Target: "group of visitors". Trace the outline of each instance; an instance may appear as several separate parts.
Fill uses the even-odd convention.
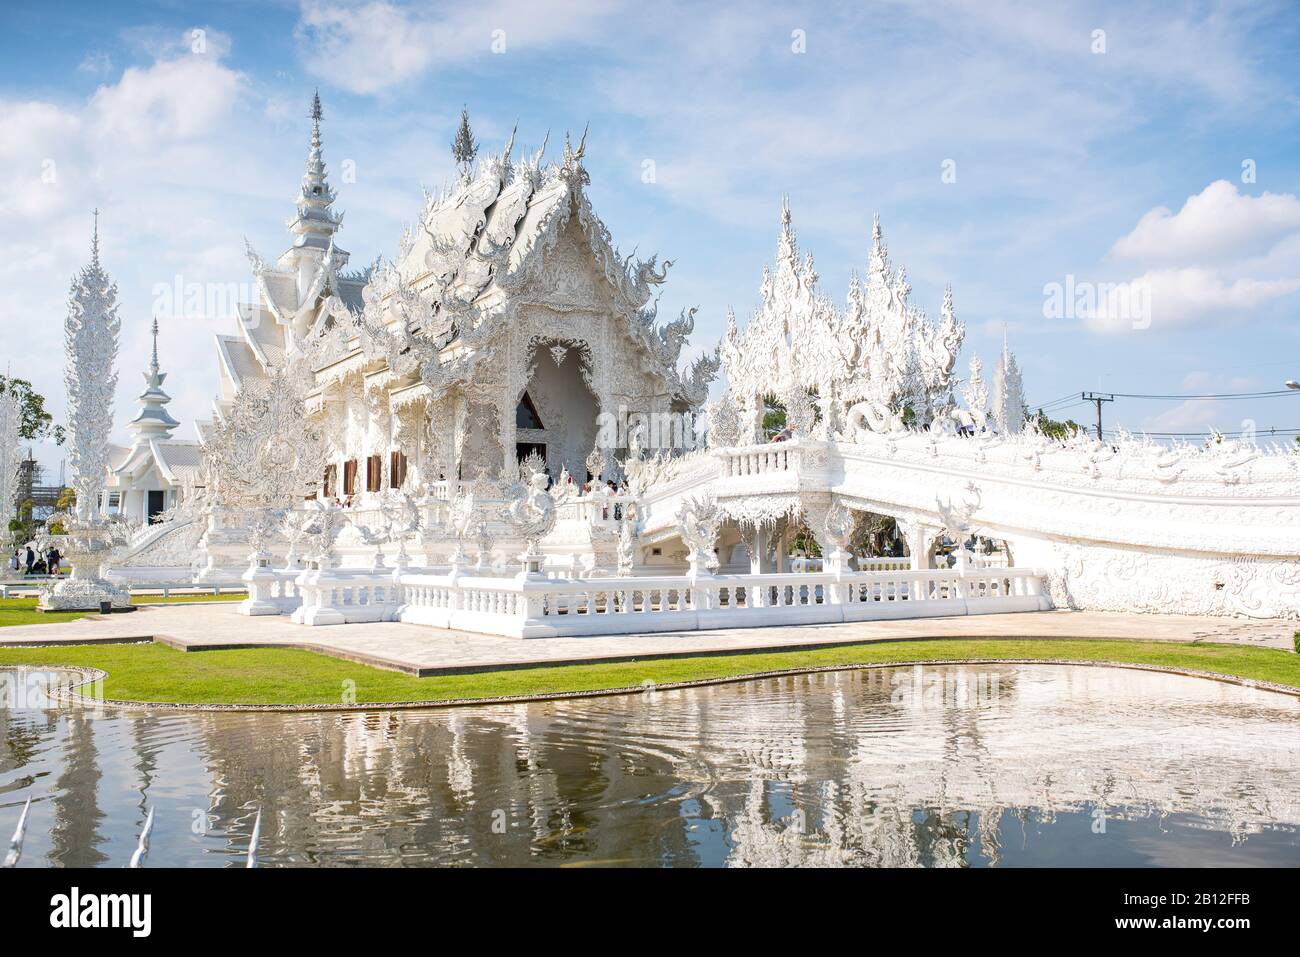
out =
[[[16,548],[9,560],[9,569],[13,572],[23,571],[25,575],[45,575],[56,576],[60,574],[62,554],[53,545],[42,553],[30,543],[24,547]]]
[[[607,500],[614,497],[629,495],[626,479],[617,484],[611,479],[607,480],[602,488],[598,477],[594,477],[579,488],[579,495],[591,495],[596,492],[601,493]],[[627,503],[627,516],[624,515],[624,507],[622,503],[616,501],[613,505],[613,517],[615,521],[621,521],[626,517],[629,521],[634,518],[634,503]],[[602,510],[602,519],[608,520],[610,516],[610,506],[607,501]]]

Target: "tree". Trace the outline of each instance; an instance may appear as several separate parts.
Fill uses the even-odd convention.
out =
[[[33,388],[32,384],[27,380],[0,375],[0,394],[13,394],[19,403],[20,421],[18,434],[20,438],[30,441],[38,441],[52,437],[56,444],[62,444],[66,435],[65,430],[62,426],[54,424],[52,414],[45,409],[45,398]]]
[[[19,438],[21,413],[17,397],[10,393],[0,391],[0,514],[7,520],[12,517],[21,477]]]
[[[463,175],[468,176],[469,170],[477,155],[478,147],[471,130],[467,108],[463,108],[459,127],[455,138],[451,145],[453,157],[455,161],[461,169]]]
[[[1046,437],[1058,440],[1063,440],[1081,431],[1084,427],[1070,418],[1063,422],[1049,418],[1041,408],[1032,417],[1037,430]],[[1032,418],[1027,407],[1025,413],[1026,418]]]

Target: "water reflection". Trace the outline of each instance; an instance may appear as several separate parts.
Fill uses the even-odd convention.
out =
[[[27,796],[34,799],[22,866],[122,866],[151,806],[157,807],[149,865],[241,866],[258,807],[264,814],[259,858],[263,865],[584,864],[778,866],[972,866],[1038,864],[1300,864],[1300,702],[1291,697],[1175,675],[1081,666],[972,665],[841,672],[609,698],[435,711],[343,714],[183,713],[58,709],[28,693],[40,675],[10,672],[0,685],[0,830],[9,833]]]

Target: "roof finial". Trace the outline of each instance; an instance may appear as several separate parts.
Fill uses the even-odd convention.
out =
[[[503,151],[503,163],[508,165],[513,151],[514,143],[517,130],[517,120],[516,120],[508,141]]]
[[[94,222],[92,236],[92,263],[97,266],[99,265],[99,252],[98,219],[99,214],[97,206],[93,211]]]
[[[467,178],[478,151],[478,146],[471,131],[467,107],[463,107],[460,122],[456,136],[452,143],[452,150],[453,158],[460,168],[463,176]]]
[[[323,114],[318,87],[314,93],[310,116],[318,125],[323,116]]]
[[[153,343],[151,365],[151,370],[155,375],[159,371],[158,350],[157,345],[158,341],[159,325],[156,316],[152,322],[152,333]]]

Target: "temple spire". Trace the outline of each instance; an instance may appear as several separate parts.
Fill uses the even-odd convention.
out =
[[[289,222],[289,228],[295,234],[294,247],[328,248],[334,234],[341,224],[343,216],[333,213],[331,206],[336,197],[327,180],[327,168],[323,160],[321,121],[323,114],[318,90],[313,96],[309,115],[312,121],[309,151],[299,197],[296,204],[297,215]]]
[[[92,265],[98,267],[99,263],[98,212],[97,206],[93,211],[93,217],[92,240],[91,248],[92,254]]]
[[[129,423],[128,428],[137,435],[137,440],[162,439],[170,438],[172,430],[179,426],[179,422],[170,416],[165,407],[171,400],[170,396],[161,388],[167,374],[160,371],[157,346],[159,329],[157,318],[152,321],[151,331],[153,343],[151,360],[148,369],[143,375],[147,387],[139,396],[140,408],[135,418]]]
[[[159,373],[159,367],[157,345],[159,328],[156,316],[152,322],[152,356],[150,366],[150,374],[156,377]]]

